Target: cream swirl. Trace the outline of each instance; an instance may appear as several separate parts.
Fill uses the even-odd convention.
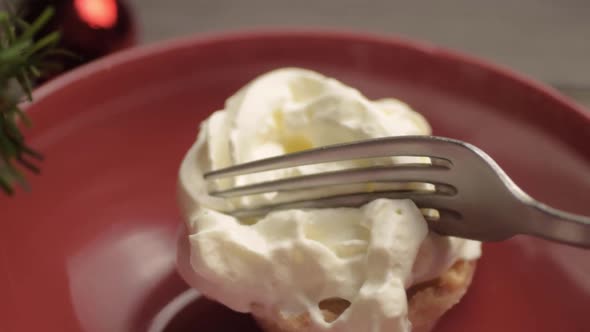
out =
[[[436,278],[459,259],[477,259],[481,253],[479,242],[439,236],[429,232],[423,216],[410,200],[379,199],[359,208],[343,208],[276,211],[256,220],[239,220],[222,212],[229,204],[249,206],[293,197],[293,193],[270,194],[243,198],[230,203],[207,195],[202,173],[209,170],[320,146],[386,136],[430,134],[430,128],[424,118],[400,101],[389,99],[370,101],[358,91],[312,71],[290,68],[276,70],[257,78],[228,100],[223,110],[214,113],[202,126],[197,141],[187,154],[180,168],[179,197],[185,214],[189,236],[190,261],[194,275],[188,278],[205,294],[237,311],[249,312],[254,304],[267,310],[269,314],[294,315],[309,312],[316,330],[359,331],[410,331],[405,290],[414,284]],[[260,181],[359,166],[374,162],[385,163],[405,162],[403,158],[388,158],[387,160],[342,162],[300,167],[239,177],[223,182],[219,186],[242,185]],[[323,320],[318,304],[328,298],[340,298],[350,302],[350,306],[336,321],[329,323]],[[333,191],[344,192],[355,188],[339,187],[306,192],[305,196],[322,194]]]

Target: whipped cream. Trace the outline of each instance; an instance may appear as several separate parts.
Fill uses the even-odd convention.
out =
[[[226,209],[238,206],[246,207],[293,198],[297,193],[268,194],[246,197],[230,201],[208,196],[202,174],[209,170],[320,146],[386,136],[430,134],[430,128],[425,119],[405,104],[395,99],[369,100],[356,90],[312,71],[293,68],[276,70],[259,77],[228,99],[224,109],[214,113],[203,123],[196,143],[188,152],[181,166],[179,184],[179,199],[185,215],[189,238],[188,253],[192,270],[188,279],[206,295],[237,311],[248,312],[255,306],[270,315],[292,316],[309,312],[315,331],[410,331],[407,310],[406,289],[415,284],[436,278],[459,259],[470,260],[478,258],[481,254],[479,242],[431,234],[420,211],[410,200],[378,199],[359,208],[340,208],[276,211],[257,219],[240,220],[222,212]],[[379,161],[353,161],[312,165],[250,175],[219,181],[218,186],[242,185],[267,180],[379,163],[405,162],[405,158],[387,158]],[[346,300],[351,304],[337,320],[327,323],[318,308],[321,301],[334,298]],[[304,192],[305,197],[359,189],[347,186]]]

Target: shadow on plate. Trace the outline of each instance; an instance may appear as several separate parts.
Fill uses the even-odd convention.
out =
[[[213,301],[207,299],[203,297],[199,297],[180,310],[166,325],[161,332],[209,332],[230,331],[253,332],[261,332],[253,319],[250,315],[237,313]]]

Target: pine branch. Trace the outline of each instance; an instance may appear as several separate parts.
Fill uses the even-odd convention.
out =
[[[42,160],[42,156],[27,145],[20,125],[30,126],[30,121],[24,112],[20,109],[19,104],[25,100],[32,101],[32,90],[34,81],[41,77],[47,56],[55,52],[60,37],[57,32],[35,39],[37,34],[48,22],[54,14],[53,9],[48,8],[32,23],[25,22],[12,13],[5,11],[0,11],[0,189],[9,194],[14,193],[14,185],[18,184],[26,189],[28,186],[22,170],[27,169],[35,173],[40,172],[37,163]]]

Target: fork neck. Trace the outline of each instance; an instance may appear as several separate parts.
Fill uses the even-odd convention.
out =
[[[583,216],[570,213],[550,207],[537,201],[531,199],[531,201],[524,203],[528,206],[525,215],[521,222],[524,229],[523,233],[536,236],[550,240],[584,248],[590,248],[590,217]]]

